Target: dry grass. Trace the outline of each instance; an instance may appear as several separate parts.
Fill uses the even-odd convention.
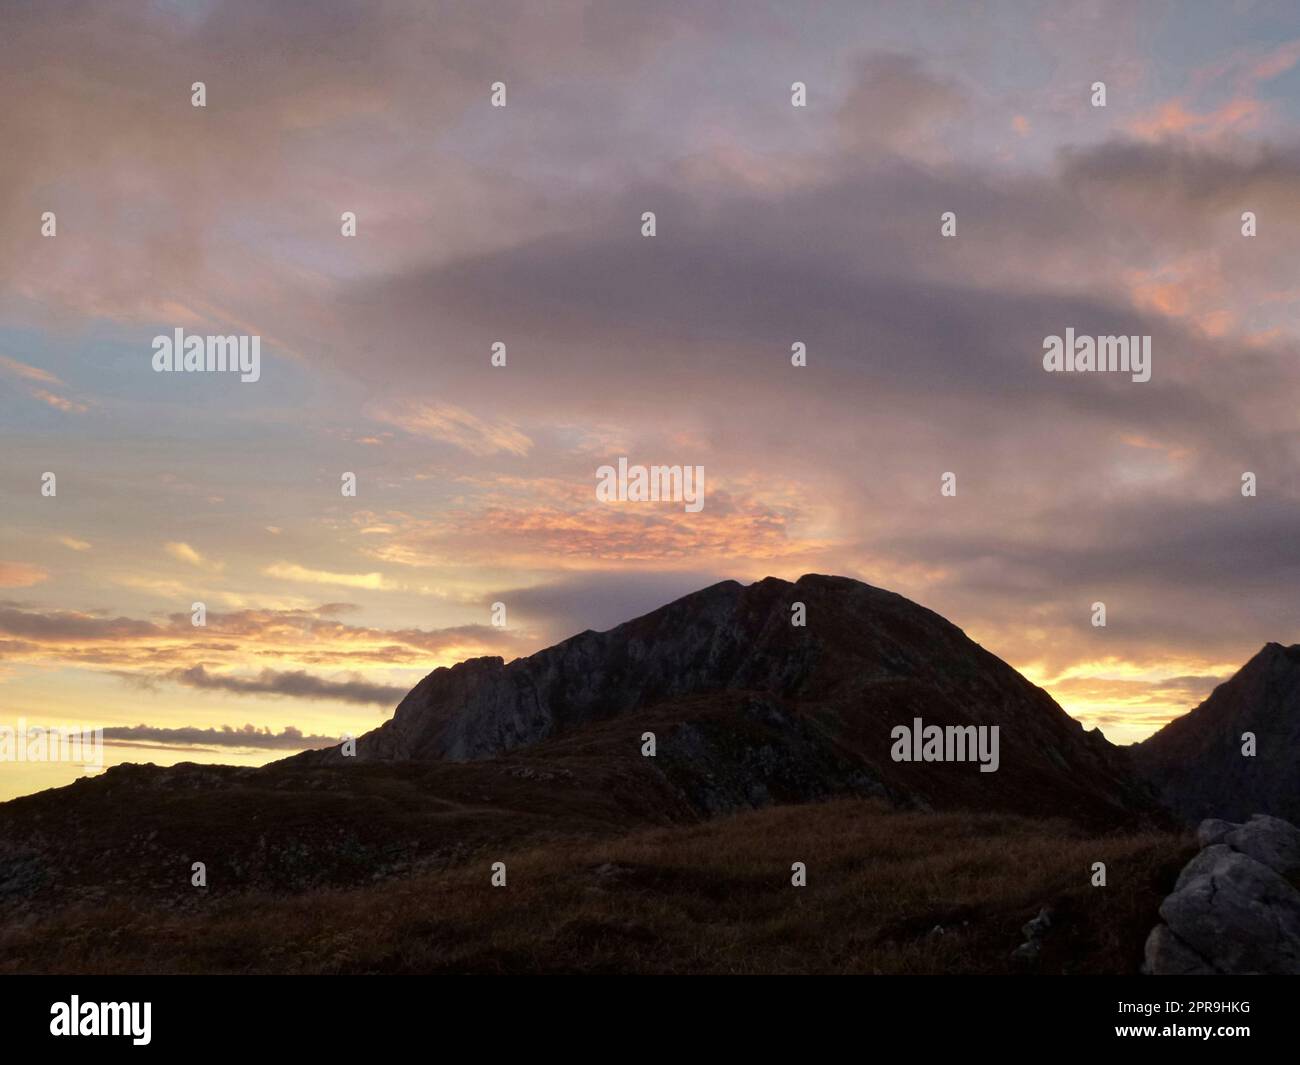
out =
[[[0,972],[574,973],[1007,973],[1025,969],[1010,954],[1022,940],[1021,926],[1046,905],[1056,914],[1033,972],[1134,973],[1159,904],[1195,845],[1184,835],[1155,832],[1089,838],[1065,823],[971,813],[896,813],[871,801],[847,800],[815,805],[777,807],[684,827],[645,829],[616,839],[561,842],[473,860],[472,864],[361,888],[211,899],[190,914],[122,903],[71,910],[0,932]],[[491,860],[507,862],[508,887],[489,886]],[[808,887],[792,887],[790,867],[795,860],[808,864]],[[1105,861],[1109,886],[1090,887],[1090,866]]]

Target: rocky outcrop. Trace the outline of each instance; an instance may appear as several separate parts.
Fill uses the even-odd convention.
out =
[[[1046,694],[940,616],[896,594],[844,577],[807,575],[792,583],[771,577],[746,587],[731,580],[701,590],[606,632],[586,632],[523,659],[480,658],[433,671],[402,700],[390,721],[356,741],[355,758],[344,758],[338,747],[294,756],[306,764],[486,759],[610,721],[626,721],[629,736],[638,735],[637,714],[685,700],[746,695],[790,718],[780,731],[801,749],[771,748],[760,757],[773,773],[784,758],[856,761],[864,777],[920,806],[991,808],[1115,823],[1156,813],[1152,790],[1136,778],[1126,758],[1096,731],[1086,731]],[[999,728],[1001,757],[997,772],[981,773],[973,762],[894,762],[891,729],[920,717],[926,725]],[[803,603],[806,625],[792,625],[792,606]],[[750,754],[732,752],[743,764]],[[673,758],[671,745],[659,757]]]
[[[1146,943],[1144,971],[1153,974],[1300,974],[1300,831],[1294,825],[1269,815],[1256,815],[1243,824],[1207,819],[1197,830],[1202,849],[1182,871],[1173,891],[1160,906],[1161,923],[1152,931]]]
[[[1239,820],[1259,811],[1300,824],[1300,645],[1268,644],[1194,710],[1175,720],[1147,740],[1130,748],[1134,764],[1157,788],[1166,804],[1190,824],[1215,816]],[[1243,753],[1245,733],[1254,736],[1254,753]]]

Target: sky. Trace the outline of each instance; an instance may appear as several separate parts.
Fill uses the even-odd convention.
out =
[[[835,572],[891,589],[941,613],[1117,743],[1135,742],[1196,704],[1267,642],[1296,643],[1300,532],[1300,17],[1294,3],[1036,3],[488,2],[0,2],[0,724],[106,729],[107,761],[260,763],[378,726],[420,676],[472,656],[523,656],[587,628],[605,629],[714,581]],[[704,467],[705,506],[596,499],[597,468],[618,461]],[[155,336],[259,335],[260,378],[153,370]],[[1044,371],[1045,336],[1150,336],[1152,377]],[[71,781],[81,765],[0,763],[0,799]]]

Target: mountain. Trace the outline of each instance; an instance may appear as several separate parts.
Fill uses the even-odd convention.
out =
[[[427,675],[401,702],[390,721],[356,740],[355,758],[344,757],[340,747],[300,754],[287,761],[304,767],[382,762],[482,760],[606,722],[609,743],[638,754],[650,713],[660,722],[655,770],[696,776],[696,801],[710,813],[709,779],[720,781],[724,809],[750,788],[749,805],[762,805],[763,794],[785,766],[784,801],[800,801],[843,790],[880,795],[921,808],[975,808],[1111,822],[1155,813],[1151,790],[1134,777],[1125,756],[1097,731],[1086,731],[1044,692],[937,614],[890,592],[845,577],[806,575],[794,584],[770,577],[747,587],[731,580],[706,588],[606,632],[586,632],[508,665],[499,656],[474,659]],[[972,761],[894,761],[892,729],[922,725],[997,727],[1000,766],[987,774]],[[796,603],[803,603],[805,625],[791,623]],[[695,717],[712,708],[712,724],[697,724]]]
[[[1300,823],[1300,647],[1270,642],[1196,708],[1170,723],[1147,740],[1130,749],[1135,766],[1158,788],[1167,805],[1189,822],[1213,817],[1241,822],[1254,814],[1267,814]],[[1255,735],[1256,755],[1243,756],[1243,733]]]
[[[936,614],[894,594],[846,578],[810,575],[798,582],[718,583],[604,633],[586,632],[522,660],[479,659],[430,673],[401,703],[390,722],[358,740],[355,759],[332,747],[260,767],[119,765],[68,786],[0,803],[0,971],[70,972],[742,972],[1136,972],[1145,940],[1191,848],[1121,751],[1070,718],[1048,695]],[[983,774],[975,761],[895,762],[891,730],[919,718],[927,725],[999,728],[998,770]],[[1123,870],[1100,909],[1086,872],[1096,860]],[[488,890],[490,870],[509,868],[509,890]],[[805,863],[809,883],[792,896],[792,862]],[[642,755],[645,732],[656,736],[655,757]],[[791,624],[794,605],[802,603],[806,626]]]

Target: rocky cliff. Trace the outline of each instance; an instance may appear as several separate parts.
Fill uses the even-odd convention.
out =
[[[1155,808],[1149,789],[1132,776],[1126,757],[1095,731],[1087,732],[1046,694],[939,615],[893,593],[844,577],[808,575],[793,583],[769,578],[748,586],[723,581],[606,632],[586,632],[509,665],[497,657],[476,659],[430,673],[402,700],[391,720],[357,740],[355,761],[479,760],[606,721],[626,721],[626,743],[640,743],[639,715],[686,700],[750,693],[779,725],[778,736],[797,737],[800,763],[809,765],[811,745],[824,750],[818,757],[842,767],[847,758],[874,789],[923,807],[986,807],[1110,820],[1150,814]],[[998,727],[1001,751],[998,771],[983,774],[972,762],[896,762],[891,756],[891,730],[919,718],[927,725]],[[295,760],[315,765],[352,762],[336,748],[297,755]],[[794,755],[784,742],[770,737],[764,758],[775,764]],[[803,603],[806,625],[791,623],[796,603]],[[660,754],[683,761],[683,752],[669,744]]]

